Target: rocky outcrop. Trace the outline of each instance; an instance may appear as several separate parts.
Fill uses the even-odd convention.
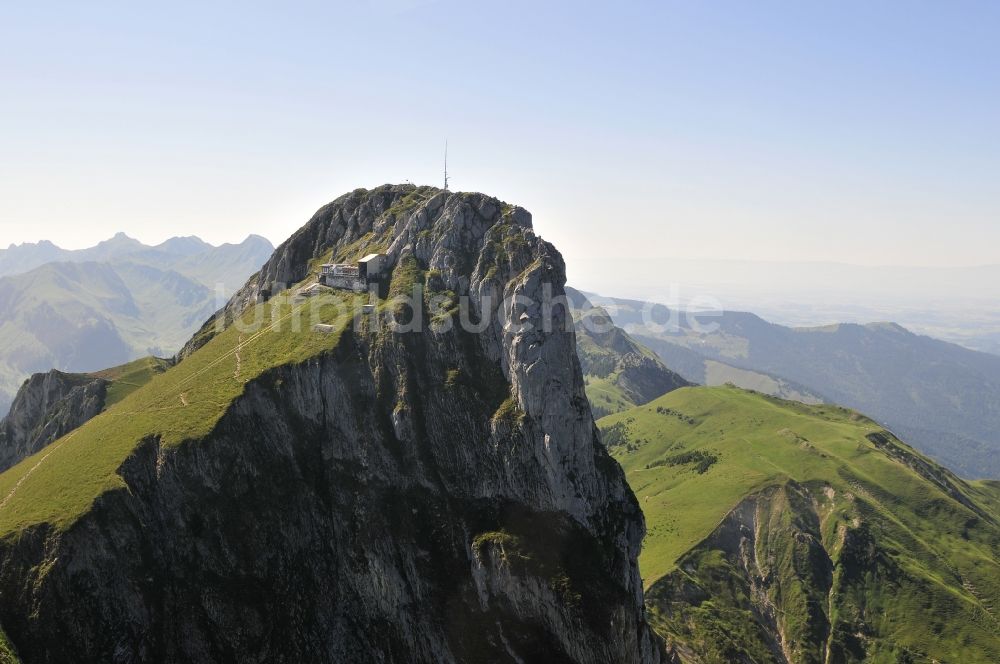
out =
[[[770,661],[820,664],[825,662],[831,627],[828,599],[834,580],[834,566],[823,545],[819,518],[808,490],[792,482],[747,497],[731,511],[712,534],[678,561],[678,569],[652,586],[649,600],[663,608],[671,630],[675,631],[683,652],[682,661],[695,662],[727,661],[736,662]],[[700,607],[710,601],[713,609],[706,611]]]
[[[855,514],[824,538],[822,522],[833,512],[832,487],[819,482],[806,486],[790,481],[745,497],[707,538],[678,559],[678,568],[652,585],[646,600],[659,611],[657,625],[674,643],[682,663],[734,662],[775,662],[785,664],[817,664],[872,661],[887,653],[888,661],[921,661],[913,649],[895,642],[891,629],[885,630],[884,611],[898,611],[896,604],[884,605],[877,595],[886,589],[931,606],[931,595],[877,543],[870,522]],[[847,503],[861,506],[860,513],[871,513],[862,498],[850,497]]]
[[[76,428],[99,413],[104,408],[108,381],[83,374],[71,374],[53,370],[49,372],[32,375],[20,388],[8,414],[0,423],[0,471],[5,470]]]
[[[545,302],[562,294],[565,267],[556,249],[533,234],[528,212],[488,197],[400,185],[350,193],[320,210],[186,347],[181,357],[191,354],[234,314],[308,275],[310,260],[379,246],[394,267],[391,292],[417,285],[416,314],[434,322],[407,333],[382,323],[358,322],[341,336],[336,349],[297,364],[278,365],[249,384],[208,437],[168,449],[149,436],[119,469],[125,488],[103,494],[89,513],[61,531],[39,526],[0,544],[0,620],[24,662],[655,662],[669,659],[645,621],[637,558],[644,532],[643,517],[620,469],[601,446],[584,391],[569,311]],[[461,324],[459,311],[432,316],[427,304],[436,294],[463,301],[477,330]]]

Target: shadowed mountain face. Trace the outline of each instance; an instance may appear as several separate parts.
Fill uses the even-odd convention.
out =
[[[601,419],[599,425],[614,457],[620,461],[645,513],[649,529],[641,559],[652,623],[687,662],[786,662],[790,664],[957,661],[989,664],[1000,660],[1000,507],[994,483],[966,482],[903,443],[877,423],[853,411],[830,405],[804,405],[730,387],[680,389],[644,406]]]
[[[736,369],[719,373],[742,385],[808,401],[820,399],[865,411],[918,448],[968,478],[1000,477],[1000,361],[1000,357],[911,333],[896,324],[840,325],[815,328],[790,328],[770,323],[752,314],[735,312],[697,318],[710,329],[696,332],[690,318],[671,321],[670,325],[652,324],[641,315],[645,303],[617,301],[618,306],[609,307],[614,320],[659,354],[667,364],[689,379],[700,383],[712,369],[710,361]],[[746,370],[760,375],[752,382],[743,382]],[[648,309],[665,321],[666,309]]]
[[[227,296],[265,261],[272,249],[265,239],[252,237],[242,244],[213,247],[195,238],[176,238],[151,248],[121,234],[88,250],[68,252],[46,243],[18,246],[0,252],[0,275],[29,267],[30,271],[0,278],[0,411],[5,413],[19,385],[28,375],[54,368],[70,372],[87,372],[118,365],[146,354],[163,355],[174,353],[217,306],[217,288]],[[35,263],[51,257],[61,262]]]
[[[573,289],[567,289],[567,297],[572,307],[577,340],[577,349],[585,379],[587,395],[596,418],[646,403],[675,389],[689,385],[688,381],[666,367],[654,352],[638,343],[622,329],[616,326],[604,310],[593,306],[583,294]]]
[[[586,397],[569,311],[556,307],[551,327],[532,303],[562,292],[566,272],[556,249],[533,234],[529,213],[488,197],[404,185],[353,192],[324,207],[285,244],[186,347],[181,360],[71,433],[0,475],[0,625],[25,664],[57,661],[266,662],[659,662],[668,657],[645,622],[637,557],[644,530],[642,516],[621,472],[600,443]],[[369,302],[369,296],[334,290],[306,301],[320,327],[283,325],[307,304],[291,296],[314,281],[323,260],[352,261],[377,250],[387,255],[386,298],[378,298],[368,316],[341,315]],[[473,332],[460,324],[460,308],[431,304],[464,301],[482,327]],[[404,332],[391,321],[418,315],[433,324]],[[243,327],[256,320],[271,321],[251,335]],[[417,293],[405,307],[393,298]]]

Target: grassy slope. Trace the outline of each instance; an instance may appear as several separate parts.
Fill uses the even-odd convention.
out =
[[[828,405],[809,406],[728,387],[680,389],[646,405],[598,421],[616,458],[621,462],[646,516],[649,532],[640,562],[647,588],[674,571],[679,560],[711,534],[726,515],[747,496],[790,480],[835,495],[820,524],[824,546],[836,563],[839,535],[863,518],[905,578],[897,583],[874,582],[866,588],[868,607],[882,607],[885,615],[878,627],[897,641],[948,660],[959,655],[971,661],[990,661],[989,656],[1000,655],[1000,622],[983,612],[980,600],[1000,608],[1000,527],[987,522],[946,495],[936,485],[877,449],[865,436],[882,430],[875,422],[852,411]],[[987,512],[996,505],[995,489],[979,484],[966,484],[955,480],[963,493]],[[897,597],[887,597],[894,587],[911,589]],[[708,459],[706,471],[698,473],[699,459]],[[978,598],[962,586],[963,582],[975,586]]]
[[[166,446],[206,436],[247,383],[274,366],[302,361],[334,347],[340,335],[312,331],[311,322],[332,323],[342,331],[350,321],[351,313],[366,297],[352,294],[326,294],[317,321],[298,315],[300,307],[278,298],[247,311],[244,321],[260,320],[264,325],[258,333],[241,333],[238,326],[232,325],[185,361],[159,375],[123,398],[87,424],[0,475],[0,536],[8,536],[28,526],[44,522],[63,528],[85,512],[100,493],[123,485],[115,471],[143,438],[156,434]],[[237,347],[240,357],[240,376],[235,376]],[[291,328],[295,319],[301,323],[297,331]]]
[[[105,407],[109,408],[152,380],[156,376],[166,371],[170,365],[169,361],[165,359],[152,357],[145,357],[120,366],[96,372],[89,375],[110,381]]]
[[[1000,445],[995,434],[1000,425],[1000,357],[913,334],[894,324],[845,324],[811,328],[789,328],[767,322],[749,313],[727,312],[711,321],[720,327],[716,332],[704,335],[683,326],[679,332],[659,335],[662,342],[731,365],[777,377],[833,402],[863,410],[891,427],[911,443],[967,478],[1000,478]],[[669,364],[672,352],[662,354]],[[659,352],[662,346],[650,345]]]
[[[615,372],[606,377],[599,377],[591,375],[585,375],[585,388],[587,396],[594,410],[598,415],[602,413],[615,413],[630,409],[636,405],[626,394],[617,382],[618,376]]]
[[[985,500],[990,502],[996,511],[1000,512],[1000,481],[996,480],[981,480],[983,481],[972,482],[973,485],[983,492]]]
[[[730,387],[682,389],[630,411],[602,418],[598,424],[604,430],[619,424],[628,428],[629,448],[617,445],[610,450],[623,466],[645,514],[649,528],[648,543],[641,560],[647,586],[673,569],[676,559],[711,533],[722,519],[746,495],[788,477],[803,479],[820,475],[826,470],[816,457],[790,444],[787,436],[776,433],[787,428],[806,438],[821,436],[846,448],[857,447],[856,438],[879,427],[867,420],[840,422],[814,417],[809,408],[765,400],[762,396]],[[695,449],[719,456],[719,462],[701,476],[686,465],[645,468],[658,460]],[[815,407],[833,412],[842,419],[844,411],[831,407]],[[693,418],[693,422],[684,421],[678,414]]]

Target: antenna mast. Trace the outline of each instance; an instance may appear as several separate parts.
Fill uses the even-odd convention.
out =
[[[446,138],[444,157],[444,190],[448,190],[449,184],[449,179],[447,169],[448,143]]]

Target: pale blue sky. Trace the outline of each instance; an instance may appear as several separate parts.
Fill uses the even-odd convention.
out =
[[[83,246],[122,230],[149,242],[185,233],[222,243],[258,232],[279,243],[325,202],[352,188],[406,180],[439,185],[443,140],[449,138],[454,189],[485,191],[533,210],[538,230],[562,250],[572,266],[603,255],[944,265],[1000,262],[1000,2],[629,2],[621,3],[469,2],[381,0],[367,3],[0,2],[0,244],[49,239],[68,247]]]

